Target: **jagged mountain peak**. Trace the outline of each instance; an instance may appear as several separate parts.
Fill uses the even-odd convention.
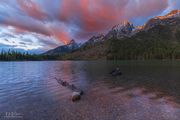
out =
[[[121,22],[121,23],[114,26],[113,26],[112,30],[119,31],[123,30],[128,31],[132,31],[132,30],[134,27],[132,23],[126,20],[126,21]]]
[[[71,41],[70,41],[65,45],[60,46],[54,49],[50,50],[43,54],[48,55],[58,55],[68,53],[73,51],[77,49],[81,46],[80,44],[76,43],[76,41],[72,39]]]
[[[174,10],[170,12],[169,13],[163,16],[158,16],[153,19],[161,19],[161,20],[175,17],[179,17],[180,15],[180,10]]]
[[[99,34],[99,35],[91,37],[87,42],[85,42],[84,46],[88,45],[92,45],[98,42],[100,42],[104,41],[104,37],[106,37],[102,34]]]
[[[70,48],[75,47],[75,48],[79,46],[77,42],[76,44],[76,41],[73,39],[70,41],[69,42],[66,46],[65,44],[65,47],[69,47]]]
[[[104,37],[104,35],[103,34],[99,34],[99,35],[91,37],[90,40],[93,41],[99,41],[103,39]]]
[[[147,30],[157,25],[171,25],[169,24],[173,25],[171,24],[177,24],[178,20],[179,22],[180,16],[180,10],[174,10],[169,13],[163,16],[158,16],[150,19],[142,28],[142,30]]]
[[[89,49],[93,47],[91,46],[101,45],[107,40],[122,40],[130,38],[133,36],[136,37],[135,35],[140,36],[141,34],[145,34],[148,35],[149,31],[153,32],[150,34],[153,34],[157,32],[157,31],[154,32],[153,30],[159,30],[159,27],[163,27],[169,29],[170,27],[174,29],[175,29],[179,28],[180,24],[180,10],[174,10],[172,11],[166,15],[152,18],[146,23],[142,26],[137,26],[134,28],[133,24],[128,21],[124,21],[119,24],[114,26],[105,36],[102,34],[97,35],[92,37],[86,42],[80,45],[81,44],[76,43],[76,41],[74,40],[69,41],[69,43],[63,46],[61,46],[47,52],[46,54],[60,54],[69,53],[80,48],[85,48]],[[138,33],[142,32],[140,31],[145,31],[140,34],[136,34]],[[161,31],[164,32],[167,32],[162,29]],[[166,35],[168,33],[164,34]],[[175,35],[178,36],[178,35],[179,34]],[[155,29],[150,29],[153,28]]]
[[[180,14],[180,10],[172,10],[171,12],[166,15],[171,15]]]
[[[112,28],[110,32],[104,37],[107,39],[112,39],[110,38],[115,37],[119,38],[131,36],[131,34],[134,28],[134,26],[131,22],[127,21],[125,21],[121,22],[121,23],[116,25],[113,27]]]
[[[67,43],[67,45],[74,44],[77,42],[73,39]]]
[[[112,31],[117,32],[119,37],[122,36],[126,36],[130,34],[134,28],[133,24],[128,21],[124,21],[120,23],[121,24],[115,25],[112,29]]]

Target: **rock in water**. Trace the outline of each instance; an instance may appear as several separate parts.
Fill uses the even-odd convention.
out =
[[[79,91],[80,95],[83,95],[85,93],[83,91]]]
[[[121,73],[120,68],[116,67],[118,68],[116,68],[109,73],[113,76],[118,76],[122,75],[122,71]]]
[[[72,95],[71,99],[73,102],[77,101],[81,99],[81,93],[79,92],[73,92]]]
[[[70,84],[67,82],[60,79],[55,78],[59,84],[63,86],[68,88],[69,89],[73,91],[71,98],[73,102],[76,101],[80,100],[81,99],[81,95],[85,94],[84,93],[83,91],[77,88],[74,84]]]

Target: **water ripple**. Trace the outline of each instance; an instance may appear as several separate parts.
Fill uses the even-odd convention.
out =
[[[112,62],[90,62],[78,61],[74,62],[68,61],[64,62],[60,62],[20,62],[0,63],[1,68],[0,69],[0,114],[3,114],[8,111],[13,112],[19,112],[23,114],[24,119],[52,120],[57,119],[70,120],[68,119],[79,120],[91,120],[95,119],[102,120],[107,120],[111,119],[116,120],[122,119],[123,120],[138,120],[142,119],[151,120],[180,120],[180,109],[179,105],[180,101],[179,93],[180,87],[179,81],[180,77],[179,75],[180,67],[178,66],[166,64],[154,65],[138,64],[119,62],[116,63]],[[58,84],[54,77],[60,78],[84,90],[85,92],[80,102],[72,103],[70,99],[72,93],[73,92]],[[117,65],[121,66],[124,75],[120,77],[112,77],[108,74],[110,69]]]

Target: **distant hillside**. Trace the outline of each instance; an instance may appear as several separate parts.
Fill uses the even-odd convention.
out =
[[[180,59],[180,10],[175,10],[164,16],[159,16],[151,19],[143,26],[134,27],[133,24],[127,21],[115,26],[105,35],[101,35],[92,37],[92,38],[75,50],[76,51],[69,52],[61,56],[60,59],[71,59],[75,60],[82,59],[86,60],[93,59],[111,59],[115,60],[126,59]]]

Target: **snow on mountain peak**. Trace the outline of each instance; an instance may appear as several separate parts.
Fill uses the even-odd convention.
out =
[[[121,24],[116,25],[111,29],[118,32],[121,32],[125,34],[129,34],[133,29],[134,28],[133,24],[128,21],[124,21],[120,23]]]
[[[108,39],[112,39],[110,38],[115,37],[119,38],[131,36],[131,34],[134,28],[133,24],[128,21],[124,21],[119,24],[114,26],[110,32],[105,36],[107,40]]]
[[[160,16],[154,18],[156,19],[161,19],[161,20],[169,18],[180,17],[180,10],[174,10],[169,13],[163,16]]]

